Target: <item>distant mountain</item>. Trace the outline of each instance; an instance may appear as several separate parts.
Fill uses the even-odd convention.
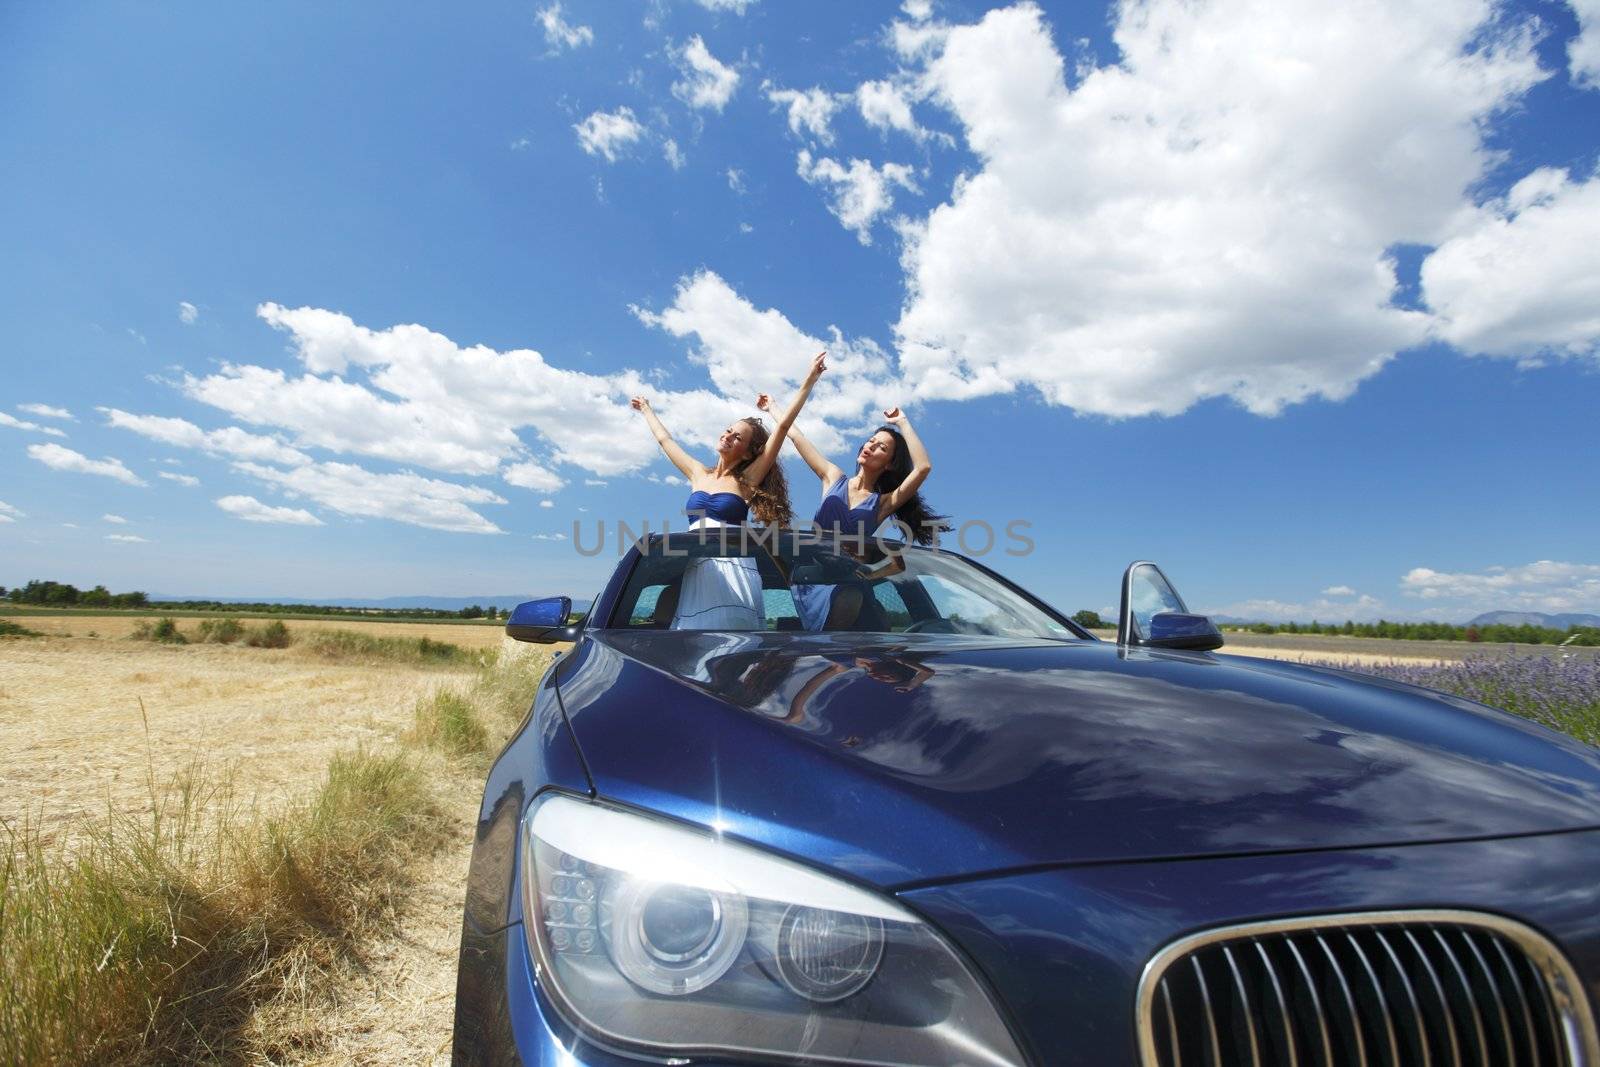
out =
[[[1497,625],[1519,626],[1526,625],[1562,630],[1567,630],[1574,626],[1589,627],[1600,627],[1600,615],[1576,613],[1550,614],[1533,612],[1494,611],[1478,615],[1467,624],[1476,626]]]
[[[176,595],[161,593],[149,593],[151,602],[211,601],[221,603],[248,604],[305,605],[402,611],[409,609],[425,609],[443,611],[457,611],[474,605],[508,610],[523,602],[536,598],[533,594],[523,595],[502,594],[473,597],[402,596],[373,599],[334,597],[223,597],[199,595]],[[574,600],[574,611],[586,611],[589,602]]]

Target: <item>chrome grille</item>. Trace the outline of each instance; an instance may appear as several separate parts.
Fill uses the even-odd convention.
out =
[[[1569,963],[1550,942],[1527,927],[1494,915],[1457,911],[1352,913],[1236,926],[1188,937],[1163,950],[1146,968],[1139,990],[1139,1038],[1145,1067],[1548,1067],[1600,1067],[1600,1049],[1586,996]]]

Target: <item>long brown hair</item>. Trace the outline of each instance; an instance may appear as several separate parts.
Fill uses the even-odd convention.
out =
[[[750,508],[757,520],[767,527],[793,525],[787,480],[780,463],[775,460],[761,483],[751,487]],[[751,428],[747,458],[733,468],[733,472],[742,482],[744,472],[754,460],[762,454],[770,438],[770,433],[759,419],[749,417],[738,420]]]

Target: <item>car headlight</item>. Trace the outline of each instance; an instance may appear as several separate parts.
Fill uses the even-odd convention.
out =
[[[524,820],[522,871],[526,936],[542,987],[569,1022],[599,1044],[657,1054],[737,1054],[915,1067],[1018,1065],[1024,1060],[986,992],[943,938],[895,901],[745,845],[655,818],[554,793],[535,803]]]

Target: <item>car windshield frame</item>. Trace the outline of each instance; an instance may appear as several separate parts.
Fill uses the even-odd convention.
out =
[[[818,557],[831,557],[837,566],[864,565],[880,569],[903,568],[878,580],[891,580],[909,566],[912,579],[940,578],[947,561],[953,561],[968,580],[957,585],[994,586],[981,597],[1025,626],[996,633],[980,629],[932,630],[785,627],[727,628],[731,632],[788,633],[793,635],[858,633],[885,636],[914,636],[920,632],[1068,642],[1099,642],[1098,638],[1043,600],[969,557],[940,547],[909,544],[895,539],[836,537],[801,527],[770,530],[745,527],[714,527],[688,532],[649,535],[633,544],[608,584],[604,619],[593,615],[587,622],[590,628],[635,633],[669,630],[675,632],[720,632],[721,628],[674,628],[668,623],[641,624],[635,620],[635,609],[640,600],[639,570],[670,551],[690,557],[755,557],[763,571],[773,567],[785,576],[782,587],[762,583],[763,591],[793,588],[786,569],[797,560],[816,562]],[[874,581],[871,576],[858,576],[853,580]]]

